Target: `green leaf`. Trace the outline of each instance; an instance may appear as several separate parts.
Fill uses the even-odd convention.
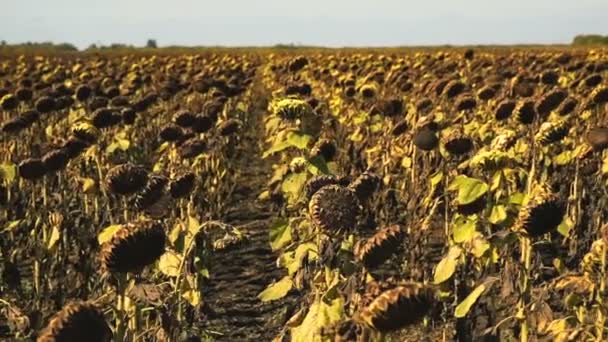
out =
[[[432,186],[434,187],[438,184],[440,183],[443,178],[444,175],[443,172],[438,172],[432,176],[430,180]]]
[[[281,255],[280,260],[281,265],[287,268],[289,275],[292,275],[300,269],[302,262],[305,257],[309,257],[309,260],[314,260],[318,259],[318,250],[316,244],[310,242],[306,243],[303,243],[298,246],[295,251],[286,252]]]
[[[557,229],[560,234],[565,237],[568,237],[571,230],[574,226],[574,222],[569,218],[571,217],[565,217],[560,224]]]
[[[284,276],[281,280],[270,285],[263,291],[257,297],[263,302],[267,302],[275,300],[280,299],[286,296],[293,286],[293,282],[290,276]]]
[[[523,204],[525,198],[525,194],[520,192],[516,192],[509,197],[509,203],[511,204],[518,205],[522,205],[522,202]]]
[[[454,273],[458,262],[458,258],[461,253],[461,249],[457,247],[452,247],[446,256],[437,264],[434,275],[434,284],[440,284],[450,279]]]
[[[3,178],[7,184],[10,184],[15,180],[16,176],[17,168],[15,164],[9,163],[3,163],[5,164],[0,164],[0,174],[1,178]]]
[[[344,300],[340,297],[338,297],[328,303],[322,300],[315,300],[310,307],[306,316],[300,325],[291,329],[291,342],[318,342],[322,341],[321,332],[322,328],[326,327],[341,320],[344,315]]]
[[[283,182],[281,186],[282,191],[287,195],[290,204],[295,203],[299,198],[302,190],[307,180],[307,175],[306,171],[301,173],[296,173],[288,175]]]
[[[486,287],[485,283],[478,286],[458,305],[455,310],[455,317],[460,318],[465,317],[475,303],[484,291],[485,291]]]
[[[328,167],[328,165],[325,161],[322,156],[318,156],[309,160],[308,159],[308,164],[307,164],[309,172],[310,172],[314,175],[326,174],[327,175],[331,173]]]
[[[452,183],[449,188],[452,190],[458,189],[458,195],[457,200],[459,205],[466,205],[471,203],[475,201],[487,193],[489,188],[487,184],[480,180],[461,175],[458,175]]]
[[[266,158],[276,153],[284,150],[292,146],[288,141],[276,141],[270,148],[264,152],[262,158]]]
[[[465,242],[471,240],[474,236],[475,231],[476,233],[476,221],[472,220],[466,220],[463,222],[457,223],[454,227],[453,232],[453,236],[454,242],[459,243]]]
[[[182,260],[182,256],[172,251],[167,251],[161,256],[158,267],[161,272],[166,275],[172,277],[177,277],[179,274],[179,270]]]
[[[564,151],[558,155],[553,158],[553,162],[557,165],[564,165],[569,164],[572,160],[574,156],[572,152],[573,151]]]
[[[305,134],[298,133],[294,132],[290,132],[287,136],[287,141],[290,145],[295,147],[299,149],[306,149],[311,141],[312,140],[312,136]]]
[[[13,220],[15,221],[10,221],[3,230],[3,232],[9,232],[13,230],[19,226],[22,221],[23,220]]]
[[[101,245],[106,242],[110,241],[116,232],[122,228],[122,225],[110,225],[102,230],[102,232],[98,234],[98,237],[97,237],[99,245]]]
[[[284,219],[278,219],[273,225],[270,229],[270,242],[272,250],[275,251],[280,249],[286,246],[290,243],[292,238],[291,233],[291,228],[288,221]]]
[[[489,219],[489,221],[493,224],[498,224],[502,222],[507,219],[507,214],[506,207],[503,205],[494,205],[492,209]]]

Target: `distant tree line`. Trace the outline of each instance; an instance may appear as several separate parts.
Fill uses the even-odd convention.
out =
[[[78,51],[77,47],[72,44],[68,43],[37,42],[28,42],[16,44],[9,44],[3,39],[0,43],[0,49],[23,50],[32,50],[66,52]]]
[[[608,45],[608,35],[588,34],[586,35],[577,35],[573,40],[572,44],[575,45]]]

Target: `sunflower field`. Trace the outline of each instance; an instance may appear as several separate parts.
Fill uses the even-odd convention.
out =
[[[608,341],[608,152],[608,50],[579,47],[522,48],[366,49],[222,49],[199,51],[60,53],[0,56],[0,341],[337,341]]]

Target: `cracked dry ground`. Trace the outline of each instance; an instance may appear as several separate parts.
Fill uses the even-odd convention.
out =
[[[250,126],[254,132],[248,132],[241,144],[245,148],[237,166],[241,171],[239,185],[231,197],[227,212],[223,221],[236,227],[245,235],[244,241],[233,247],[218,251],[212,256],[210,271],[211,278],[207,282],[203,289],[205,305],[208,309],[207,316],[200,327],[209,331],[216,341],[269,341],[278,335],[288,318],[292,315],[297,304],[297,295],[291,294],[280,300],[269,302],[261,302],[257,296],[270,284],[286,275],[286,270],[276,266],[277,253],[271,250],[269,242],[269,229],[275,216],[270,206],[257,200],[258,195],[263,191],[271,171],[270,161],[261,159],[262,154],[259,148],[259,142],[263,140],[261,136],[261,113],[255,115]]]

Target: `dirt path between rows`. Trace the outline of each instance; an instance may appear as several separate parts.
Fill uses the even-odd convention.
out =
[[[270,206],[259,202],[257,198],[264,189],[272,171],[270,162],[261,158],[260,142],[264,140],[263,133],[263,116],[266,109],[265,101],[255,101],[254,108],[246,126],[246,131],[240,144],[243,149],[235,167],[241,167],[237,189],[231,199],[228,213],[223,220],[227,223],[235,226],[247,237],[245,241],[232,248],[220,251],[212,257],[210,272],[211,278],[203,289],[204,300],[209,312],[207,318],[201,327],[213,333],[217,341],[270,341],[278,334],[286,321],[292,314],[297,303],[296,295],[291,295],[281,300],[269,303],[262,303],[257,297],[268,285],[284,276],[287,272],[276,265],[277,254],[271,250],[269,242],[269,228],[275,216]],[[262,87],[259,79],[253,87]]]

